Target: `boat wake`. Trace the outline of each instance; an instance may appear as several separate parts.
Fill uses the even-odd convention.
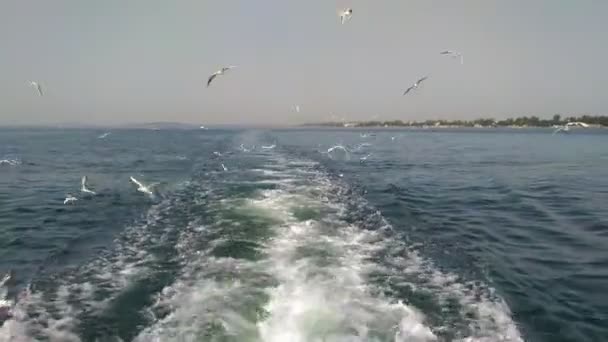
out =
[[[53,341],[111,340],[160,341],[174,340],[247,341],[484,341],[523,341],[506,303],[484,281],[469,281],[438,267],[418,253],[385,218],[339,178],[330,176],[317,162],[289,158],[274,150],[265,150],[256,166],[248,169],[247,176],[218,172],[195,177],[150,210],[142,222],[127,229],[108,252],[71,273],[39,279],[31,294],[15,303],[15,315],[0,328],[0,341],[47,339]]]

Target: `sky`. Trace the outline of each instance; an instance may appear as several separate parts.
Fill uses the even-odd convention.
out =
[[[204,124],[243,124],[284,125],[345,119],[350,120],[401,120],[499,118],[526,115],[549,117],[555,113],[608,115],[608,68],[604,67],[608,56],[608,0],[201,0],[186,1],[148,0],[0,0],[0,125],[76,123],[100,125],[164,121]],[[225,65],[239,66],[206,88],[207,76]],[[403,91],[422,75],[430,78],[416,91],[402,97]],[[464,54],[464,65],[438,53],[448,48]],[[338,9],[352,7],[353,19],[343,25],[339,24]],[[46,95],[40,98],[28,83],[33,80],[42,84]],[[293,111],[293,105],[300,105],[300,113]]]

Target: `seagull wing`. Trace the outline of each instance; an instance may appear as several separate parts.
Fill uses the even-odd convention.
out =
[[[215,73],[213,74],[208,78],[207,87],[209,87],[212,81],[217,77],[218,73]]]
[[[408,90],[407,88],[403,94],[403,96],[404,96],[409,93],[413,88],[414,90],[414,86],[409,87]]]
[[[424,77],[423,77],[416,82],[416,85],[419,85],[429,77],[426,76]]]
[[[86,189],[87,176],[83,176],[81,180],[81,185],[82,189]]]
[[[141,184],[143,183],[141,183],[133,177],[131,176],[130,178],[131,182],[135,184],[139,187],[145,187]]]
[[[36,84],[38,85],[36,87],[39,94],[39,96],[43,96],[43,93],[42,88],[40,84]]]

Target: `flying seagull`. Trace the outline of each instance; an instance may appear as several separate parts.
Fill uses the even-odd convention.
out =
[[[420,84],[428,78],[426,75],[425,77],[423,77],[417,81],[410,87],[407,89],[406,90],[403,94],[404,95],[408,94],[409,92],[418,88]]]
[[[250,152],[251,150],[246,148],[244,145],[245,144],[241,144],[239,147],[240,150],[244,152]]]
[[[373,153],[371,153],[367,154],[367,155],[360,158],[360,163],[364,163],[372,154]]]
[[[300,113],[300,106],[298,105],[296,105],[293,107],[296,112],[299,113]]]
[[[570,122],[566,123],[566,126],[569,127],[575,126],[580,127],[588,128],[589,126],[589,125],[583,122]]]
[[[20,162],[19,160],[9,159],[2,159],[4,160],[0,160],[0,165],[7,164],[11,166],[16,166],[20,164]]]
[[[335,150],[340,150],[344,152],[344,156],[346,160],[350,160],[350,151],[344,146],[340,144],[328,148],[326,152],[322,152],[320,153],[327,154],[330,159],[334,159],[332,157],[332,152],[337,151]]]
[[[153,196],[153,193],[151,189],[153,185],[146,186],[131,176],[130,178],[131,182],[138,186],[138,187],[137,191]]]
[[[460,58],[461,64],[463,64],[463,56],[461,53],[454,51],[450,50],[447,50],[440,52],[441,55],[450,56],[453,58]]]
[[[568,133],[570,130],[570,126],[572,126],[567,124],[563,126],[557,126],[557,129],[551,134],[554,135],[560,132]]]
[[[351,19],[353,11],[352,8],[346,8],[340,12],[339,13],[341,24],[343,24],[347,21]]]
[[[81,192],[88,193],[92,195],[96,195],[97,194],[93,191],[87,188],[87,176],[83,176],[81,180]]]
[[[99,136],[98,135],[98,139],[104,139],[110,135],[111,133],[112,132],[107,132],[105,133],[104,133]]]
[[[69,194],[68,194],[65,199],[63,203],[65,204],[63,205],[67,204],[72,203],[78,200],[77,198]]]
[[[42,87],[39,83],[34,81],[30,81],[30,86],[35,88],[37,91],[39,95],[39,96],[43,96],[43,92]]]
[[[12,279],[12,272],[10,271],[5,275],[4,275],[0,281],[0,321],[4,322],[6,320],[12,318],[11,310],[14,304],[12,300],[6,298],[6,289],[5,285]]]
[[[212,81],[218,76],[224,75],[225,73],[231,69],[236,68],[236,66],[227,66],[229,67],[224,67],[214,73],[208,78],[207,87],[209,87]]]
[[[224,164],[222,162],[221,166],[223,170],[224,171],[228,171],[228,170]]]

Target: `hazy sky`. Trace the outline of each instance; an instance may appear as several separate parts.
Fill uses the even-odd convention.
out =
[[[0,124],[55,123],[76,122],[102,124],[128,123],[164,120],[206,124],[223,123],[287,124],[330,120],[330,113],[353,120],[369,119],[377,114],[379,119],[476,118],[534,114],[547,117],[558,112],[608,114],[608,0],[231,0],[168,1],[164,0],[0,0]],[[229,63],[240,67],[216,81],[207,89],[204,85],[209,74]],[[417,92],[402,98],[402,91],[424,74],[430,78]],[[353,7],[352,21],[340,26],[336,11],[343,7]],[[438,55],[444,49],[460,50],[465,56],[465,63]],[[29,80],[40,81],[47,93],[40,98],[28,84]],[[297,103],[302,109],[298,114],[290,108]]]

